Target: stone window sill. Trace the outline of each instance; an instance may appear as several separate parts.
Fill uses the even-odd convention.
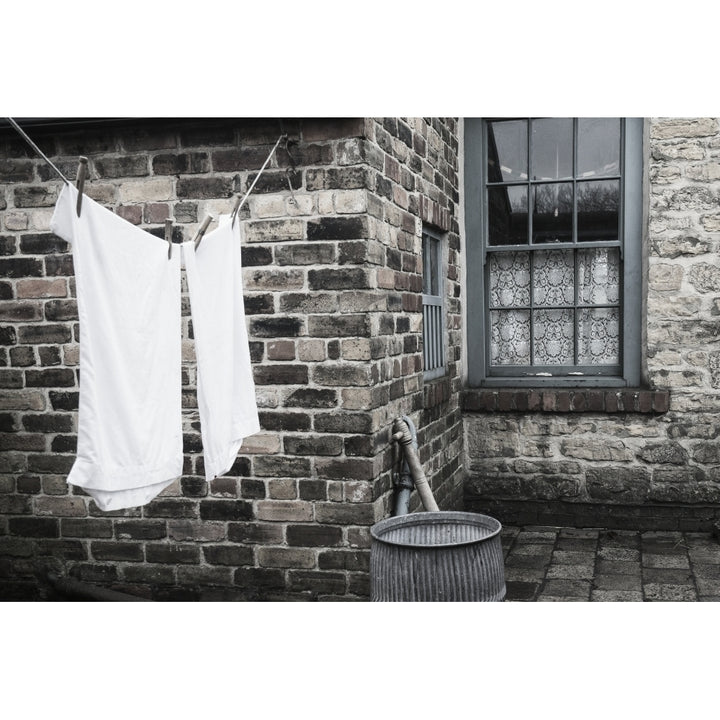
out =
[[[668,390],[654,390],[635,388],[609,389],[520,389],[510,388],[504,389],[474,388],[464,390],[462,397],[462,407],[464,411],[475,412],[551,412],[560,413],[583,412],[618,413],[663,413],[668,411],[669,407],[670,394]]]

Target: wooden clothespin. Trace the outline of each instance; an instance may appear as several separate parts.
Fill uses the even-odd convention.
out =
[[[205,218],[203,222],[197,231],[193,239],[195,249],[196,251],[208,227],[214,218],[209,213]]]
[[[235,201],[231,213],[231,227],[235,228],[234,227],[235,220],[240,208],[243,203],[245,198],[240,196],[241,195],[236,195]],[[248,192],[245,197],[250,193]]]
[[[78,218],[81,214],[81,208],[85,181],[87,173],[88,162],[88,158],[84,156],[80,156],[76,184],[78,192],[76,210]]]
[[[168,243],[168,259],[171,259],[172,255],[172,245],[173,223],[173,219],[165,219],[165,239]]]
[[[286,133],[284,137],[285,141],[285,149],[289,159],[290,164],[286,169],[285,174],[291,197],[290,203],[297,206],[297,202],[294,193],[291,180],[291,175],[296,172],[297,164],[290,149],[290,145],[295,143],[290,140]]]

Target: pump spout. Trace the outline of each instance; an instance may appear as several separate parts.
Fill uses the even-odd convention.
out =
[[[392,439],[400,445],[404,456],[403,471],[407,468],[417,490],[425,510],[435,512],[440,511],[435,500],[419,459],[416,438],[412,421],[406,416],[394,420]],[[399,485],[398,502],[396,502],[396,515],[408,513],[407,504],[412,485],[408,488],[407,479],[402,477],[405,473],[401,472]],[[403,497],[407,499],[402,502]]]

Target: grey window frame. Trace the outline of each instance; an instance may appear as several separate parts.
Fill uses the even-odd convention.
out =
[[[468,358],[468,387],[637,387],[640,383],[642,348],[642,258],[643,178],[643,118],[623,118],[623,144],[621,148],[622,202],[620,222],[620,254],[622,266],[621,308],[622,326],[620,347],[621,357],[621,375],[555,375],[547,377],[529,373],[522,375],[490,375],[489,370],[489,344],[486,340],[488,310],[486,306],[487,214],[485,203],[485,176],[487,165],[485,155],[486,122],[495,118],[464,118],[464,178],[465,224],[467,255],[467,292],[466,315]],[[534,372],[543,369],[527,367]]]
[[[436,253],[435,264],[438,295],[422,293],[423,318],[423,380],[430,381],[445,376],[447,372],[446,319],[444,269],[445,265],[444,258],[445,253],[443,235],[423,223],[422,233],[423,285],[426,271],[425,262],[425,236],[433,238]],[[429,322],[431,317],[435,318]]]

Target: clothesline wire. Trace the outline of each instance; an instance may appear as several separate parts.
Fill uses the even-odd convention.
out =
[[[286,136],[283,132],[279,137],[253,181],[250,187],[245,194],[242,199],[233,210],[232,215],[232,225],[234,225],[235,219],[239,211],[242,207],[254,188],[259,178],[267,166],[281,141]]]
[[[232,225],[234,225],[235,220],[239,212],[252,192],[256,184],[270,161],[281,141],[288,136],[283,132],[277,140],[246,193],[233,209],[232,214]],[[17,123],[13,118],[9,117],[7,119],[13,127],[21,136],[35,151],[40,156],[50,165],[64,182],[69,185],[70,181],[65,176],[42,151]],[[196,249],[199,244],[202,237],[202,232],[196,240]]]
[[[13,127],[35,151],[40,156],[50,165],[65,183],[69,185],[70,182],[64,175],[40,149],[33,141],[16,122],[13,118],[9,117],[7,119]]]

